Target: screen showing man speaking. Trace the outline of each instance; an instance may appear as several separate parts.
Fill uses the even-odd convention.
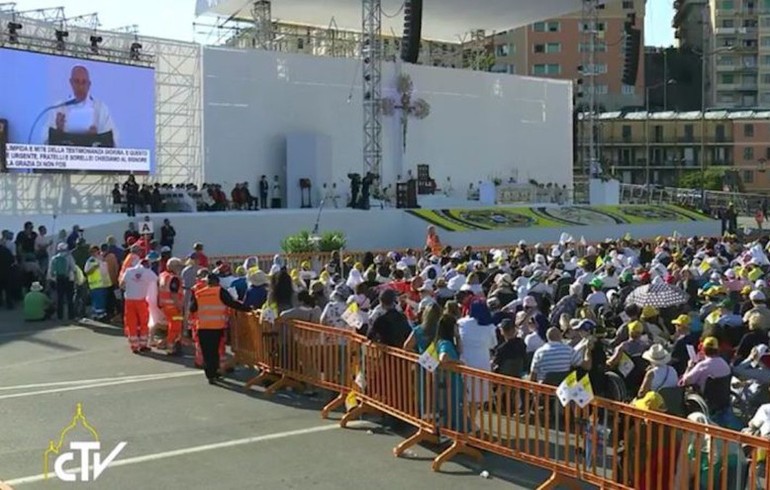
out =
[[[155,151],[155,83],[154,70],[150,68],[87,60],[2,48],[0,52],[0,66],[4,67],[4,76],[0,77],[0,119],[7,120],[6,166],[7,170],[125,172],[153,172]]]

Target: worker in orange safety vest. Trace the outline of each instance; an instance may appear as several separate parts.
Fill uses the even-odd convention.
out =
[[[198,339],[198,317],[197,312],[190,311],[190,306],[192,303],[192,299],[195,293],[203,288],[207,287],[208,283],[207,279],[209,271],[205,269],[201,269],[197,271],[197,275],[195,283],[190,289],[190,293],[191,293],[188,306],[187,321],[192,335],[192,339],[195,349],[194,366],[199,369],[203,369],[203,358]]]
[[[207,280],[207,286],[195,291],[191,300],[190,311],[198,314],[197,336],[202,354],[205,374],[209,384],[215,384],[220,377],[220,348],[222,339],[228,324],[229,317],[228,308],[247,312],[252,310],[240,302],[233,299],[229,292],[219,286],[219,276],[209,274]]]
[[[166,351],[168,355],[177,355],[180,351],[180,342],[182,333],[184,292],[181,280],[179,276],[183,268],[183,264],[181,260],[177,258],[170,258],[166,265],[166,270],[160,274],[158,290],[158,304],[167,319]]]

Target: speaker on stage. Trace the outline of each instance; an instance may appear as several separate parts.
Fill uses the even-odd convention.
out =
[[[406,182],[397,183],[396,194],[397,208],[402,209],[413,209],[418,208],[417,199],[417,180],[411,179]]]
[[[417,63],[420,53],[423,10],[423,0],[405,0],[404,9],[404,24],[401,54],[401,58],[404,62],[411,63]]]

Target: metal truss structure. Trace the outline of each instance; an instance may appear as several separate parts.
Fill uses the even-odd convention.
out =
[[[377,176],[381,176],[382,148],[382,113],[381,108],[382,92],[382,51],[381,47],[382,17],[381,0],[362,0],[362,43],[361,48],[363,111],[363,147],[364,173],[370,172]]]
[[[254,47],[258,49],[269,50],[273,50],[273,42],[274,38],[272,16],[272,6],[270,0],[256,0],[252,5],[251,11],[253,19],[255,31],[254,40]]]
[[[137,36],[135,26],[124,27],[120,32],[97,30],[98,18],[95,14],[76,17],[69,23],[62,8],[29,12],[17,12],[10,9],[0,10],[0,29],[4,29],[9,20],[23,25],[17,40],[12,43],[4,30],[0,32],[0,46],[58,55],[155,68],[156,138],[156,174],[149,176],[139,176],[138,180],[145,182],[180,183],[201,183],[203,173],[201,129],[202,110],[201,75],[201,47],[197,44]],[[61,214],[103,212],[111,209],[111,189],[114,184],[124,180],[125,176],[76,173],[46,173],[42,174],[9,173],[0,175],[0,214]],[[56,43],[55,31],[65,29],[69,32],[64,47]],[[93,49],[89,38],[95,35],[103,37],[97,49]],[[139,55],[131,57],[131,46],[136,43],[141,45]]]
[[[600,0],[582,0],[581,22],[584,26],[582,34],[581,42],[589,48],[581,56],[581,68],[582,82],[578,87],[582,117],[580,121],[580,138],[589,144],[577,146],[581,148],[580,157],[580,172],[587,180],[590,176],[592,165],[598,165],[598,154],[597,144],[598,130],[595,115],[597,111],[596,96],[596,78],[598,74],[596,67],[596,49],[599,33],[598,29],[599,17]]]

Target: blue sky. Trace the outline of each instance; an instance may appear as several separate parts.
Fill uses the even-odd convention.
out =
[[[98,12],[101,22],[106,29],[135,24],[139,26],[141,34],[159,37],[167,37],[189,41],[193,40],[193,29],[195,0],[103,0],[96,2],[89,0],[15,0],[18,10],[26,10],[51,7],[64,6],[68,16],[72,17],[77,15]],[[648,45],[667,46],[673,44],[673,33],[671,28],[672,0],[647,0],[646,37]],[[215,40],[200,36],[195,37],[199,42],[212,42]]]

